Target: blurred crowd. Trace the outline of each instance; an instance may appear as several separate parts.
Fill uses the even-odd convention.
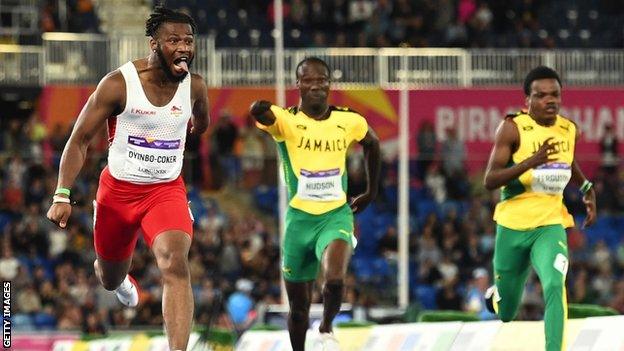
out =
[[[114,295],[100,287],[93,273],[92,204],[99,174],[106,160],[106,142],[104,137],[94,143],[87,161],[72,191],[75,205],[67,231],[58,229],[44,218],[56,183],[59,158],[70,131],[59,127],[47,128],[34,112],[27,118],[0,118],[0,277],[12,281],[14,326],[21,330],[48,328],[103,334],[110,328],[146,325],[158,327],[162,324],[160,277],[152,255],[140,239],[130,271],[141,284],[140,309],[126,309],[119,304]],[[206,163],[199,162],[201,140],[189,140],[185,175],[195,222],[194,240],[189,257],[196,305],[196,323],[214,325],[232,330],[242,330],[259,321],[266,306],[280,302],[279,273],[279,243],[276,214],[276,162],[271,140],[247,123],[237,124],[225,111],[210,129],[208,159]],[[430,124],[423,123],[414,139],[418,152],[411,162],[409,260],[411,301],[422,308],[474,311],[484,319],[494,318],[484,310],[482,294],[491,282],[491,262],[495,238],[495,226],[490,218],[499,195],[483,190],[480,174],[469,175],[465,167],[469,152],[450,128],[444,140],[438,140]],[[624,177],[617,153],[617,140],[613,133],[605,133],[601,143],[604,163],[594,178],[601,218],[594,229],[582,230],[578,227],[569,231],[571,266],[568,277],[568,301],[610,306],[624,314],[624,216]],[[396,304],[397,238],[397,160],[387,156],[383,163],[379,198],[355,221],[359,242],[346,284],[345,301],[366,311],[369,307]],[[540,319],[544,309],[539,281],[532,275],[526,288],[520,319]],[[349,196],[358,195],[365,187],[365,174],[360,152],[356,150],[349,160]],[[566,191],[566,203],[580,225],[585,209],[577,188]],[[318,289],[312,301],[321,302]]]
[[[40,27],[42,32],[66,32],[89,33],[100,33],[99,27],[100,23],[93,0],[68,0],[64,1],[50,0],[41,1],[40,22]]]
[[[283,14],[286,46],[301,47],[388,47],[399,46],[422,47],[590,47],[621,47],[623,43],[621,31],[612,30],[621,22],[623,11],[618,1],[610,0],[568,1],[519,0],[509,1],[482,0],[377,0],[285,0]],[[209,3],[195,0],[168,1],[167,5],[184,9],[195,15],[201,32],[217,35],[217,46],[271,46],[270,33],[274,22],[273,1],[217,1]]]
[[[618,0],[567,1],[521,0],[505,1],[481,0],[284,0],[283,15],[285,33],[284,38],[286,47],[466,47],[475,48],[498,47],[539,48],[568,47],[623,47],[624,39],[620,24],[624,18],[624,9]],[[200,34],[213,34],[217,39],[217,47],[273,47],[272,32],[274,21],[273,0],[204,1],[196,0],[153,0],[150,5],[164,4],[187,12],[195,18]],[[97,3],[90,0],[66,0],[60,9],[58,1],[43,1],[39,12],[40,31],[101,32]]]

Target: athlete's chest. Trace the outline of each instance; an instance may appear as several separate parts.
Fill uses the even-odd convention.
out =
[[[178,84],[174,85],[159,86],[159,85],[149,81],[141,80],[141,84],[144,94],[145,98],[153,105],[157,107],[161,106],[165,106],[171,102],[176,96],[178,89]]]
[[[145,129],[159,128],[164,127],[168,128],[185,127],[192,113],[191,108],[191,102],[189,96],[185,93],[183,88],[176,89],[173,93],[167,91],[159,93],[153,92],[152,97],[158,97],[161,104],[157,104],[153,101],[148,92],[149,85],[129,92],[127,99],[125,113],[119,116],[124,121],[138,127]]]
[[[553,152],[550,158],[554,158],[567,162],[571,162],[574,153],[575,139],[575,132],[574,125],[568,121],[557,121],[554,126],[544,127],[534,123],[518,123],[518,127],[520,140],[519,148],[514,155],[523,159],[531,156],[537,152],[547,140],[553,147]]]
[[[331,118],[321,121],[317,121],[306,117],[294,116],[289,125],[289,141],[291,148],[295,148],[299,151],[307,151],[323,153],[340,152],[346,152],[351,140],[348,139],[350,125],[345,121],[338,118]]]

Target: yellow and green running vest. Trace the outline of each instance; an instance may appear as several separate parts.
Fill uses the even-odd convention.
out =
[[[553,224],[561,224],[565,227],[570,227],[574,225],[573,218],[568,212],[563,202],[563,192],[571,177],[571,166],[573,161],[576,136],[576,125],[570,120],[558,115],[554,124],[548,127],[540,125],[528,114],[521,112],[512,117],[517,126],[520,138],[519,148],[513,153],[507,168],[517,164],[530,157],[539,150],[544,141],[551,137],[550,143],[555,145],[556,152],[548,157],[557,159],[555,161],[530,169],[503,187],[501,193],[501,201],[497,204],[494,215],[494,220],[500,225],[516,230],[525,230]]]
[[[288,190],[289,206],[311,214],[319,215],[340,207],[346,203],[347,180],[346,165],[347,150],[352,143],[361,141],[368,131],[368,124],[363,116],[347,108],[342,107],[330,106],[330,116],[324,120],[317,120],[310,117],[295,107],[285,109],[272,104],[271,109],[276,119],[274,125],[266,126],[256,122],[257,127],[271,134],[277,143],[280,156],[283,162],[286,183]]]

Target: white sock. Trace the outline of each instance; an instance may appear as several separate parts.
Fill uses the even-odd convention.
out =
[[[131,289],[132,285],[128,275],[126,275],[124,279],[120,285],[116,290],[120,290],[127,291]]]

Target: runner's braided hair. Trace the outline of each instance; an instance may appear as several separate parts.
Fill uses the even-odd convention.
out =
[[[162,24],[166,22],[179,23],[186,23],[190,25],[192,29],[193,34],[195,34],[197,27],[193,18],[186,14],[182,12],[174,10],[161,6],[157,6],[150,15],[146,22],[146,36],[155,37],[159,28]]]

